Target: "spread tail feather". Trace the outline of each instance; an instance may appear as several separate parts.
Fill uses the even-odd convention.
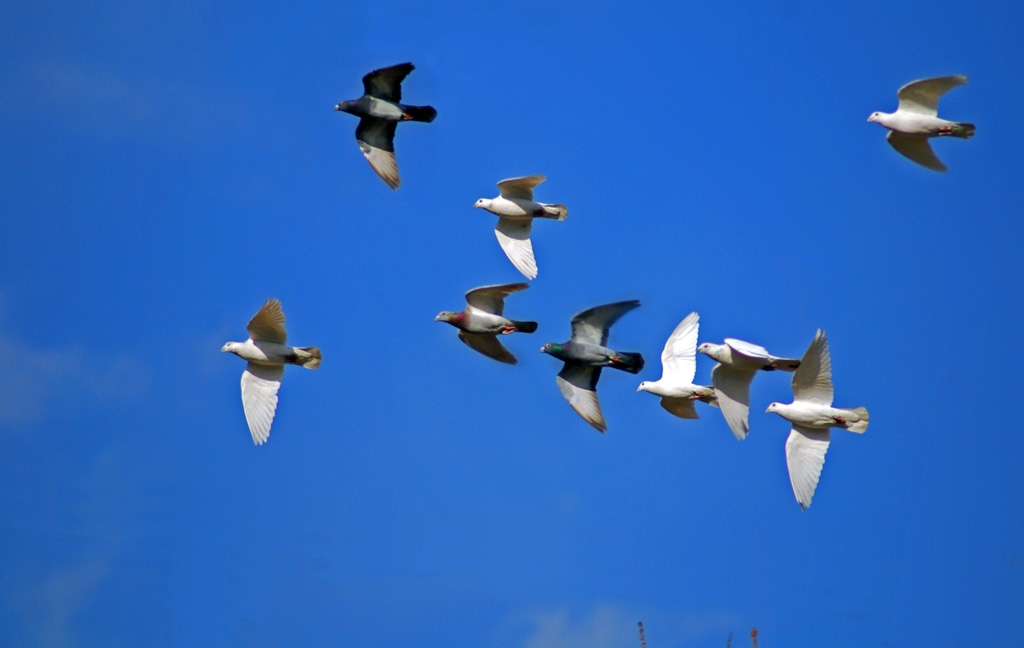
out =
[[[563,220],[567,217],[568,211],[566,206],[561,204],[543,204],[544,212],[543,218],[551,218],[559,221]]]
[[[322,355],[320,349],[316,347],[294,347],[296,358],[293,363],[309,369],[318,369],[321,363]]]
[[[532,333],[536,331],[538,327],[538,323],[531,321],[523,321],[511,320],[513,325],[516,327],[517,331],[525,333]]]
[[[618,352],[618,361],[613,361],[609,366],[635,374],[642,370],[644,366],[644,359],[640,353]]]
[[[868,427],[869,419],[869,414],[867,409],[863,407],[860,407],[849,410],[858,417],[858,420],[854,422],[849,422],[846,429],[852,432],[860,433],[864,433]]]
[[[409,116],[414,121],[427,122],[431,122],[437,117],[437,110],[430,106],[405,106],[405,114]]]

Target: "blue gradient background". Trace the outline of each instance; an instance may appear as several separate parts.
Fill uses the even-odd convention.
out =
[[[763,646],[1006,646],[1018,642],[1024,594],[1020,407],[1023,182],[1020,140],[1024,7],[1013,3],[717,3],[713,6],[519,3],[185,3],[9,3],[0,8],[0,214],[0,634],[10,646],[302,646],[594,648],[637,646],[636,621],[644,620],[650,648],[738,645],[755,625]],[[791,396],[787,375],[760,375],[753,385],[750,438],[737,444],[716,411],[703,407],[700,421],[675,420],[636,385],[659,376],[658,356],[669,332],[692,310],[701,312],[701,340],[739,337],[799,357],[819,326],[830,334],[837,406],[868,406],[873,424],[864,436],[836,432],[812,507],[801,514],[787,479],[783,448],[788,426],[763,408]],[[507,367],[470,352],[434,314],[462,306],[469,287],[522,280],[493,239],[493,216],[470,207],[502,178],[547,174],[536,198],[569,205],[569,219],[533,228],[540,277],[506,303],[511,317],[539,320],[539,332],[505,339],[521,364]],[[610,432],[600,436],[569,408],[553,383],[560,363],[536,351],[544,342],[565,340],[571,315],[596,304],[636,298],[644,305],[614,326],[612,345],[645,353],[649,365],[638,377],[606,370],[599,389]],[[270,442],[253,447],[239,399],[240,360],[217,352],[272,295],[283,300],[292,343],[323,348],[321,370],[288,369]],[[366,71],[409,60],[418,66],[403,85],[404,99],[440,110],[434,124],[402,124],[395,141],[404,185],[394,193],[372,173],[353,140],[356,120],[331,108],[360,94]],[[897,88],[914,78],[967,73],[972,81],[943,98],[940,115],[978,124],[976,138],[934,143],[950,172],[933,174],[894,153],[868,114],[895,109]],[[697,380],[709,380],[711,361],[700,357]]]

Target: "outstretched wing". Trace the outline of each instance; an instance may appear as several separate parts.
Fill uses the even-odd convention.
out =
[[[694,311],[681,321],[667,340],[661,357],[663,369],[662,380],[668,379],[675,383],[682,384],[692,383],[696,370],[696,351],[699,323],[699,315]]]
[[[913,81],[901,87],[898,91],[899,102],[898,111],[937,116],[939,98],[951,89],[967,83],[968,77],[961,75],[952,75]]]
[[[460,330],[458,330],[458,336],[466,345],[484,355],[498,361],[508,364],[517,364],[517,358],[503,346],[495,334],[479,333],[472,333]]]
[[[363,77],[364,91],[366,95],[392,102],[397,102],[401,100],[401,82],[415,67],[410,63],[404,63],[393,66],[372,71]]]
[[[817,429],[794,425],[786,443],[786,453],[787,465],[793,492],[802,510],[806,510],[810,505],[817,486],[830,440],[829,428]]]
[[[519,220],[507,218],[499,218],[495,230],[496,238],[509,259],[520,272],[529,279],[534,279],[538,272],[534,256],[530,235],[532,227],[532,219]]]
[[[819,329],[814,339],[802,358],[800,366],[794,374],[792,381],[794,400],[829,406],[833,403],[833,387],[831,376],[830,354],[827,339],[823,331]]]
[[[699,415],[696,410],[694,400],[685,398],[671,397],[663,397],[660,402],[661,406],[667,411],[678,417],[685,419],[698,419]]]
[[[556,381],[563,396],[580,416],[591,425],[602,433],[608,429],[602,413],[596,392],[596,387],[601,371],[601,367],[593,367],[567,362],[562,370],[556,377]]]
[[[545,181],[546,177],[538,174],[529,176],[505,179],[497,183],[501,196],[507,199],[511,199],[515,198],[529,200],[533,200],[533,188]]]
[[[571,341],[581,341],[606,347],[610,327],[625,314],[641,305],[637,299],[590,308],[578,313],[571,320],[572,334]]]
[[[530,285],[526,283],[509,284],[486,286],[475,288],[467,292],[465,296],[468,304],[480,310],[498,315],[503,315],[504,298],[510,294],[527,289]]]
[[[385,120],[367,116],[361,118],[356,134],[357,141],[362,152],[373,169],[392,189],[397,189],[401,183],[394,151],[393,143],[397,122]]]
[[[746,439],[749,429],[749,399],[750,385],[757,371],[741,371],[729,366],[719,364],[712,370],[712,381],[720,408],[728,426],[738,440]]]
[[[252,340],[257,341],[266,341],[285,344],[287,339],[287,333],[285,327],[285,317],[279,299],[268,299],[246,326]]]
[[[911,160],[927,168],[940,172],[946,172],[948,168],[935,154],[927,138],[900,133],[896,131],[890,131],[887,135],[887,141],[897,152]]]
[[[277,395],[284,372],[284,365],[271,366],[263,365],[249,362],[241,377],[241,392],[244,412],[254,443],[259,446],[268,440],[278,401]]]

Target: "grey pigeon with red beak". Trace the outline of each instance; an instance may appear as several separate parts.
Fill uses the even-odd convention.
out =
[[[517,364],[517,358],[504,347],[498,339],[498,335],[505,335],[515,332],[534,333],[538,326],[537,322],[514,320],[503,316],[504,300],[508,295],[527,289],[529,285],[525,283],[511,284],[485,286],[472,289],[466,293],[467,307],[461,312],[442,311],[435,317],[435,321],[446,322],[459,329],[458,336],[469,347],[488,357],[507,364]]]

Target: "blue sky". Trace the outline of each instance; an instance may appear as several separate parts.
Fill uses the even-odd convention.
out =
[[[1018,127],[1024,91],[1024,7],[1008,2],[968,8],[961,3],[626,5],[327,3],[295,5],[184,2],[8,5],[0,9],[0,191],[4,197],[0,263],[0,634],[18,646],[477,646],[485,648],[620,648],[637,645],[636,622],[643,619],[650,648],[741,645],[753,625],[763,646],[1012,645],[1019,637],[1024,529],[1018,422],[1024,189]],[[735,336],[799,357],[820,326],[830,337],[837,405],[869,407],[872,425],[864,436],[835,432],[812,508],[801,514],[787,480],[783,447],[789,426],[763,407],[791,398],[788,375],[761,375],[753,384],[750,438],[738,444],[715,409],[681,422],[635,386],[660,376],[659,351],[676,323],[696,309],[704,342]],[[569,219],[533,228],[539,278],[506,302],[509,316],[540,321],[538,332],[505,339],[521,364],[505,366],[469,351],[434,314],[462,307],[470,287],[522,280],[494,241],[494,216],[470,207],[505,177],[545,173],[537,199],[569,205]],[[566,340],[574,312],[626,298],[642,300],[611,332],[614,347],[644,352],[649,365],[638,377],[607,370],[598,388],[610,431],[598,435],[567,406],[553,381],[561,363],[536,351],[545,342]],[[219,352],[269,296],[282,299],[292,343],[322,347],[321,370],[288,369],[269,444],[253,447],[238,398],[242,361]],[[434,124],[402,124],[395,141],[403,186],[394,193],[372,173],[354,142],[355,119],[331,108],[360,94],[366,71],[406,61],[418,66],[402,86],[405,100],[438,108]],[[979,125],[975,139],[935,142],[948,174],[929,172],[894,153],[868,114],[895,109],[897,88],[911,79],[965,73],[972,81],[943,98],[939,115]],[[709,380],[712,361],[700,356],[697,380]]]

